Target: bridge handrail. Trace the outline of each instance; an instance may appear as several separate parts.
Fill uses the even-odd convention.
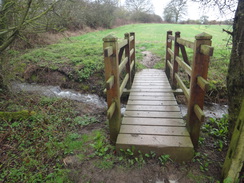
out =
[[[171,79],[171,85],[173,89],[176,89],[178,84],[185,95],[188,102],[187,123],[187,127],[191,137],[193,144],[197,148],[200,131],[200,127],[205,117],[203,112],[204,96],[209,87],[209,84],[207,80],[208,67],[210,59],[210,55],[212,57],[214,48],[211,46],[211,42],[212,36],[205,33],[200,34],[195,36],[195,40],[194,42],[184,39],[180,37],[180,32],[175,32],[175,36],[172,36],[172,31],[168,31],[166,39],[166,63],[165,70],[167,77]],[[190,79],[190,88],[188,89],[180,77],[178,73],[178,68],[179,66],[187,73]],[[191,48],[194,53],[191,67],[185,47]],[[174,40],[174,49],[172,49],[172,43]],[[180,56],[180,50],[181,51],[183,59]]]
[[[111,141],[115,143],[120,129],[121,119],[120,99],[122,95],[125,88],[130,90],[135,72],[135,33],[131,32],[132,33],[125,33],[124,39],[118,42],[118,38],[111,35],[107,36],[108,37],[103,38],[104,44],[103,42],[104,56],[105,72],[106,88],[107,102],[108,106],[107,115],[109,122],[110,133],[110,137]],[[121,80],[122,71],[126,71],[125,75]]]

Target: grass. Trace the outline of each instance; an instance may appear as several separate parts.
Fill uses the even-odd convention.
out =
[[[35,111],[36,114],[27,119],[13,120],[1,120],[0,130],[1,132],[1,146],[0,175],[0,182],[73,182],[69,175],[71,170],[67,157],[75,157],[79,166],[88,162],[93,162],[92,167],[96,167],[99,171],[110,170],[115,167],[120,167],[128,169],[132,167],[136,168],[140,168],[146,163],[155,160],[157,165],[164,166],[170,161],[170,157],[166,155],[156,158],[154,153],[143,155],[139,153],[139,157],[130,156],[134,153],[132,150],[126,150],[123,155],[115,156],[115,148],[110,144],[108,136],[108,125],[103,123],[106,120],[99,115],[79,113],[83,106],[79,106],[79,104],[68,100],[35,96],[27,96],[21,93],[17,96],[13,96],[9,94],[4,95],[0,94],[0,111],[15,111],[26,110]],[[84,82],[88,80],[98,73],[98,79],[94,81],[93,85],[104,82],[103,71],[103,59],[102,38],[109,34],[113,34],[122,39],[125,32],[136,32],[136,43],[137,61],[143,58],[141,51],[147,50],[152,52],[163,59],[154,66],[157,68],[164,68],[165,43],[166,31],[170,29],[174,31],[181,30],[181,37],[193,40],[194,36],[204,31],[213,35],[213,45],[215,48],[215,53],[210,64],[209,76],[211,81],[212,91],[221,91],[225,86],[225,80],[228,64],[229,48],[225,47],[228,36],[222,32],[222,28],[228,29],[227,26],[182,25],[164,24],[139,24],[137,25],[129,25],[107,30],[94,32],[75,37],[71,37],[49,46],[28,50],[24,53],[13,50],[9,51],[8,56],[10,57],[8,65],[8,72],[16,77],[20,78],[28,65],[36,65],[54,70],[61,70],[61,68],[68,68],[66,73],[70,80],[74,80],[77,82]],[[210,120],[210,126],[205,125],[204,128],[211,133],[214,138],[218,139],[218,144],[215,144],[216,149],[222,150],[221,142],[225,143],[224,132],[225,128],[223,120]],[[199,163],[199,169],[203,172],[201,180],[206,180],[204,175],[209,167],[208,157],[203,154],[198,154],[195,160]],[[78,172],[80,174],[89,182],[90,178],[82,173]],[[96,130],[92,129],[92,125],[101,126]],[[137,67],[141,69],[145,67],[137,62]],[[195,179],[193,174],[189,173],[189,177]],[[91,129],[87,131],[83,131],[86,127]],[[206,143],[202,140],[202,144]]]
[[[221,31],[224,28],[228,30],[229,26],[219,25],[187,25],[165,24],[136,24],[134,25],[128,25],[112,29],[94,32],[75,37],[71,37],[61,41],[59,43],[40,48],[29,50],[24,54],[18,54],[14,51],[10,51],[12,56],[11,62],[16,71],[24,72],[23,71],[26,65],[33,64],[43,67],[47,67],[52,70],[62,70],[62,68],[73,68],[68,72],[66,72],[70,80],[74,80],[79,82],[83,82],[90,78],[97,73],[99,73],[100,82],[103,82],[103,71],[104,67],[103,60],[102,38],[110,34],[112,34],[121,39],[124,37],[124,33],[129,32],[136,32],[136,53],[137,61],[141,60],[143,58],[142,51],[147,50],[162,58],[161,62],[156,64],[155,68],[164,68],[165,46],[165,39],[167,30],[177,31],[181,31],[181,37],[194,41],[194,36],[202,32],[206,32],[212,35],[213,37],[212,41],[215,48],[214,55],[211,60],[209,72],[209,77],[211,89],[210,93],[215,96],[224,92],[222,95],[226,95],[226,86],[225,79],[227,74],[230,52],[230,46],[226,47],[229,36]],[[146,68],[137,62],[137,67],[140,69]],[[190,52],[188,57],[192,58],[192,52]]]

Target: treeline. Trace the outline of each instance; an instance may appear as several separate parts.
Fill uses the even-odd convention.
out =
[[[42,18],[41,22],[45,22],[48,29],[47,31],[64,30],[62,29],[74,30],[81,29],[87,26],[95,29],[99,27],[106,28],[112,28],[113,26],[117,26],[126,24],[131,23],[159,23],[163,21],[160,16],[153,14],[137,11],[130,11],[123,7],[118,5],[118,0],[61,0],[53,6],[53,8],[44,16]]]
[[[193,20],[189,19],[187,20],[178,22],[181,24],[195,24],[210,25],[233,25],[233,20],[225,20],[221,21],[213,20],[208,20],[202,21],[201,19],[199,20]]]

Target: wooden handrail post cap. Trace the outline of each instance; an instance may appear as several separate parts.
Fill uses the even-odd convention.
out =
[[[212,36],[211,35],[204,32],[202,33],[201,33],[195,36],[195,39],[198,40],[208,40],[212,39]]]
[[[118,41],[118,38],[115,36],[111,34],[103,38],[103,41],[106,42],[114,42]]]

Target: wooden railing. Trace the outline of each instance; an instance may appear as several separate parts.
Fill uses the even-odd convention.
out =
[[[213,54],[213,47],[211,47],[211,42],[212,36],[205,33],[200,34],[195,36],[195,41],[193,42],[180,38],[180,32],[175,32],[175,36],[172,35],[172,31],[168,31],[166,39],[166,62],[165,71],[167,76],[170,80],[172,89],[177,89],[177,85],[182,89],[185,96],[188,102],[187,123],[187,128],[190,134],[194,147],[198,147],[198,142],[200,131],[201,124],[204,120],[205,117],[203,112],[204,98],[205,92],[209,89],[209,84],[207,80],[208,67],[210,58]],[[190,79],[190,87],[188,89],[180,77],[178,70],[179,70],[179,66],[186,72]],[[193,49],[193,57],[191,65],[190,64],[185,47]],[[172,49],[172,43],[174,40],[174,49]],[[181,56],[179,55],[181,50]]]
[[[107,115],[109,122],[110,136],[110,140],[115,143],[120,129],[121,123],[121,109],[120,105],[121,105],[120,99],[122,95],[125,88],[130,89],[132,84],[135,72],[135,33],[126,33],[122,41],[118,42],[118,38],[111,35],[107,36],[108,37],[103,38],[104,44],[103,42],[104,56],[105,72],[106,88],[107,102],[108,106]]]

